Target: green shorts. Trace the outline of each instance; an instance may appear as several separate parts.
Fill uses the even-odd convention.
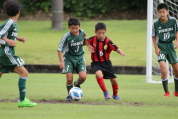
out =
[[[77,56],[65,55],[64,58],[64,70],[63,68],[62,73],[65,73],[63,74],[68,73],[74,73],[75,70],[77,74],[78,73],[82,71],[86,71],[86,66],[85,59],[83,55],[79,56]]]
[[[0,72],[7,73],[11,70],[15,70],[13,69],[17,66],[22,66],[26,63],[18,56],[14,55],[15,51],[14,52],[14,48],[7,46],[1,46],[0,49]]]
[[[158,62],[163,61],[167,62],[166,61],[166,58],[170,64],[178,63],[177,54],[176,56],[176,51],[175,51],[173,42],[169,42],[171,43],[158,43],[158,47],[159,47],[161,53],[159,53],[161,54],[157,56],[158,58]]]

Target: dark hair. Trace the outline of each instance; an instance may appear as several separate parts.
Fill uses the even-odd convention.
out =
[[[164,9],[168,11],[168,7],[167,4],[163,3],[159,3],[161,4],[158,4],[157,9],[158,12],[160,9]]]
[[[16,16],[20,10],[21,9],[21,5],[18,1],[14,0],[7,0],[3,3],[3,7],[8,16]]]
[[[68,23],[69,28],[71,25],[79,25],[80,27],[80,22],[78,18],[72,17],[74,18],[69,18]]]
[[[100,29],[106,30],[106,25],[103,23],[102,22],[98,22],[95,26],[95,31],[96,31]]]

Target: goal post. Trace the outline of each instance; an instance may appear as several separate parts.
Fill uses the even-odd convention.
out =
[[[177,18],[178,18],[178,0],[147,0],[147,38],[146,56],[146,82],[149,83],[160,83],[161,81],[161,73],[160,69],[159,64],[157,61],[157,56],[156,56],[152,41],[152,28],[153,20],[158,18],[157,11],[157,5],[160,3],[166,3],[168,6],[169,10],[169,14],[174,17]],[[173,82],[173,77],[172,68],[167,61],[167,69],[168,73],[167,76],[169,80],[169,82]]]

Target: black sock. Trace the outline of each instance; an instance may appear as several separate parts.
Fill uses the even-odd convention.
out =
[[[175,92],[178,92],[178,78],[174,78],[175,86]]]
[[[69,85],[66,85],[66,87],[69,95],[69,93],[70,89],[73,88],[73,84]]]
[[[168,79],[163,79],[162,82],[163,88],[165,92],[169,92],[168,89]]]

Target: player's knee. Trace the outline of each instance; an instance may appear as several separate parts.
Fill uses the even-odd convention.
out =
[[[161,73],[164,75],[167,75],[167,71],[168,70],[164,69],[162,71],[161,69]]]
[[[28,77],[28,71],[26,70],[27,71],[23,71],[22,74],[19,75],[23,77]]]

